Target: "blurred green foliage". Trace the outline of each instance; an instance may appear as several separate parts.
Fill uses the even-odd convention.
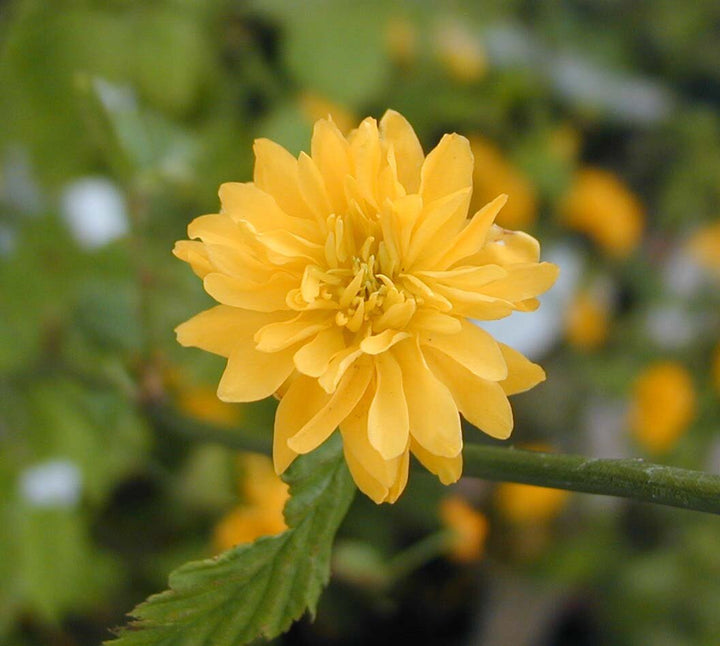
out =
[[[266,135],[296,152],[307,146],[318,108],[379,117],[389,106],[407,115],[428,150],[448,130],[490,139],[538,192],[534,232],[546,248],[569,249],[580,261],[571,272],[577,286],[609,285],[611,318],[607,340],[599,350],[576,349],[562,339],[563,319],[555,320],[556,340],[543,351],[548,383],[515,400],[517,442],[548,442],[570,451],[647,455],[613,416],[627,401],[640,368],[656,359],[676,359],[691,371],[699,402],[696,420],[670,453],[655,459],[693,468],[718,470],[720,404],[711,376],[711,355],[720,338],[719,284],[683,260],[683,240],[698,228],[718,221],[720,210],[720,42],[718,3],[706,0],[680,6],[667,0],[625,3],[614,0],[452,2],[156,0],[10,0],[0,11],[0,613],[0,642],[15,646],[97,644],[142,598],[165,587],[166,573],[186,560],[209,556],[213,525],[236,502],[234,452],[213,443],[266,446],[273,413],[271,402],[245,407],[240,428],[224,428],[191,416],[181,405],[186,384],[215,384],[222,364],[198,351],[177,348],[172,329],[211,302],[199,283],[169,252],[192,217],[216,210],[219,183],[251,179],[253,138]],[[437,503],[447,491],[417,473],[397,506],[377,508],[359,496],[341,530],[337,581],[321,601],[316,624],[301,622],[280,644],[395,643],[400,638],[422,644],[507,643],[513,625],[527,624],[526,644],[711,645],[720,633],[720,571],[717,518],[577,496],[559,518],[521,529],[504,518],[486,484],[465,482],[458,488],[491,518],[486,560],[475,566],[459,566],[439,557],[388,588],[357,572],[382,562],[438,528]],[[646,221],[642,244],[626,259],[613,258],[562,222],[562,202],[577,169],[600,166],[620,176],[643,204]],[[86,176],[109,180],[123,200],[128,233],[92,247],[83,242],[68,219],[67,189]],[[469,55],[460,45],[468,37],[480,50],[486,70],[470,80],[446,61]],[[535,615],[529,611],[549,586],[556,604]],[[647,323],[681,317],[663,336]],[[59,481],[46,475],[60,461]],[[598,408],[602,423],[587,421]],[[469,442],[482,439],[468,428]]]

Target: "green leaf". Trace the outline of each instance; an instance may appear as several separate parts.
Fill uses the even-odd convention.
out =
[[[344,462],[340,440],[337,435],[311,454],[299,457],[284,477],[290,486],[291,498],[285,507],[285,517],[290,528],[277,536],[261,538],[251,545],[239,546],[213,559],[187,563],[171,573],[169,580],[170,590],[151,597],[132,612],[135,620],[121,630],[112,646],[237,646],[261,637],[271,638],[283,632],[307,610],[314,614],[320,592],[329,579],[331,546],[336,532],[353,498],[355,487]]]

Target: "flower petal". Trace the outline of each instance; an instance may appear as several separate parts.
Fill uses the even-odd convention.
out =
[[[180,259],[188,263],[196,275],[201,278],[214,270],[213,264],[209,259],[203,243],[195,241],[176,241],[173,251],[173,254]]]
[[[290,215],[303,218],[313,219],[313,214],[305,202],[299,187],[297,161],[288,151],[278,144],[267,139],[256,139],[253,148],[255,155],[254,182],[257,187],[271,195],[283,211]]]
[[[360,343],[360,348],[364,353],[372,355],[378,355],[384,352],[400,341],[409,338],[410,334],[406,332],[391,329],[387,329],[380,333],[367,337]]]
[[[428,154],[422,167],[420,192],[425,205],[463,189],[472,189],[473,157],[468,139],[457,134],[445,134],[437,146]]]
[[[368,438],[372,446],[387,460],[395,458],[407,451],[409,435],[409,417],[408,408],[403,389],[402,373],[398,364],[390,352],[386,352],[375,356],[376,384],[375,393],[368,414]]]
[[[288,446],[288,440],[321,409],[329,402],[330,396],[319,387],[316,380],[298,374],[292,379],[288,388],[280,401],[275,415],[273,445],[273,459],[276,472],[281,473],[285,470],[298,454]]]
[[[448,485],[454,483],[461,477],[463,465],[462,452],[453,457],[446,457],[435,455],[425,449],[417,441],[411,441],[411,452],[421,463],[426,468],[432,473],[438,476],[443,485]]]
[[[254,347],[253,336],[258,327],[277,321],[283,317],[287,317],[288,313],[263,313],[245,310],[224,305],[219,305],[200,313],[178,326],[175,330],[178,342],[185,347],[196,347],[227,358],[238,345]]]
[[[315,338],[301,347],[294,356],[294,362],[297,370],[306,375],[318,378],[327,370],[329,363],[333,356],[345,349],[345,341],[342,331],[337,327],[332,327],[318,333]]]
[[[254,337],[258,350],[265,352],[274,352],[285,349],[306,339],[329,327],[333,324],[332,320],[325,312],[302,312],[291,319],[268,324],[259,329]]]
[[[558,266],[547,262],[535,263],[511,267],[508,267],[508,276],[487,284],[481,288],[481,292],[485,295],[511,301],[519,301],[532,298],[548,290],[554,283],[559,272]]]
[[[288,291],[297,284],[297,279],[287,274],[279,272],[272,274],[266,283],[249,286],[235,278],[217,272],[213,272],[205,276],[203,283],[206,291],[220,303],[239,308],[261,312],[274,312],[280,310],[287,310],[286,297]]]
[[[450,390],[459,410],[468,421],[487,434],[497,439],[506,439],[510,436],[513,426],[512,410],[505,393],[499,383],[480,378],[449,357],[426,347],[425,356],[432,369],[442,380]]]
[[[435,377],[428,367],[415,341],[408,340],[398,344],[392,350],[402,370],[403,388],[409,411],[411,435],[420,445],[432,454],[445,457],[455,457],[462,449],[462,436],[457,406],[448,388]]]
[[[294,368],[292,357],[294,350],[290,349],[281,352],[267,353],[258,351],[250,344],[243,344],[235,347],[230,355],[218,387],[218,396],[221,400],[229,402],[245,402],[258,401],[274,393],[288,377]]]
[[[428,259],[428,264],[442,268],[449,267],[480,250],[485,242],[489,230],[500,210],[507,203],[508,195],[502,194],[480,209],[457,235],[447,250],[441,248],[437,255]]]
[[[526,391],[532,388],[541,382],[545,380],[546,375],[542,367],[530,361],[520,353],[507,345],[500,343],[499,345],[508,367],[508,377],[499,383],[506,394],[510,395]]]
[[[321,119],[314,124],[311,147],[312,158],[324,179],[327,192],[334,212],[341,213],[347,209],[347,203],[344,190],[344,179],[351,171],[348,143],[336,125],[331,120]]]
[[[387,110],[380,122],[380,137],[385,144],[393,148],[397,166],[397,174],[400,182],[409,194],[418,192],[420,184],[420,173],[424,160],[422,147],[411,125],[402,115],[393,110]]]
[[[346,372],[335,391],[325,405],[288,440],[288,446],[294,451],[301,454],[308,453],[324,442],[345,418],[349,415],[365,392],[372,375],[372,369],[368,362],[356,361]]]
[[[508,374],[508,369],[502,353],[495,339],[487,332],[467,321],[461,321],[462,329],[460,333],[451,335],[435,334],[425,334],[420,337],[421,344],[429,346],[452,358],[479,377],[493,381],[498,381],[506,378]]]

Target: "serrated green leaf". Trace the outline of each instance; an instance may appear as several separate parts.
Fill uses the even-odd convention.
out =
[[[283,632],[307,610],[313,615],[322,589],[329,579],[331,546],[336,532],[353,498],[355,486],[344,462],[338,434],[310,455],[300,457],[288,471],[285,480],[290,486],[291,497],[284,510],[289,529],[277,536],[261,538],[251,545],[239,546],[213,559],[187,563],[170,574],[168,591],[150,597],[130,614],[136,619],[121,631],[111,646],[237,646],[261,637],[271,638]]]

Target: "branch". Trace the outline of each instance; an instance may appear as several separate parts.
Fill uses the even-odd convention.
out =
[[[697,471],[649,463],[639,458],[629,459],[602,459],[573,455],[553,454],[509,448],[502,448],[467,444],[464,449],[464,475],[491,480],[508,481],[567,490],[628,498],[664,505],[716,514],[720,514],[720,476]]]

